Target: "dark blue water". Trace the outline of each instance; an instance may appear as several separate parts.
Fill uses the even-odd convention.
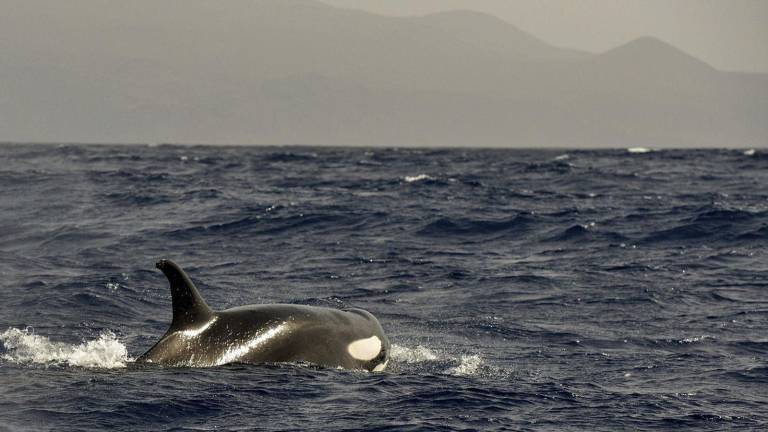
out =
[[[766,430],[768,420],[768,156],[734,151],[602,151],[434,150],[0,145],[0,430],[618,430],[623,429]],[[188,270],[210,304],[218,309],[253,303],[288,303],[365,308],[378,316],[394,345],[393,358],[385,374],[332,370],[289,365],[236,365],[205,369],[146,367],[130,363],[164,333],[170,320],[170,294],[164,276],[152,266],[158,258],[173,258]]]

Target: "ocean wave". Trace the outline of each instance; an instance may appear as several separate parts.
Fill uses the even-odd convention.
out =
[[[708,239],[714,240],[753,239],[763,238],[768,224],[768,212],[728,208],[723,208],[716,206],[705,206],[694,210],[692,216],[681,218],[686,213],[678,214],[680,226],[652,232],[642,240],[646,242],[658,242],[681,241]]]
[[[659,242],[696,240],[712,236],[715,234],[705,227],[699,224],[687,224],[668,229],[654,232],[644,238],[644,242]]]
[[[104,196],[104,199],[109,201],[114,205],[130,207],[131,206],[150,206],[173,203],[174,201],[170,196],[142,194],[137,194],[134,192],[128,192],[123,191],[119,192],[113,192]]]
[[[435,178],[426,174],[418,174],[420,175],[412,176],[404,176],[403,180],[408,183],[412,183],[422,181],[430,180],[434,180]]]
[[[591,240],[610,241],[624,241],[628,238],[616,232],[597,230],[597,223],[591,222],[586,224],[572,226],[566,229],[562,232],[548,239],[550,241],[587,241]]]
[[[738,209],[723,208],[712,206],[701,207],[697,212],[698,214],[693,218],[694,222],[706,222],[710,223],[727,222],[741,222],[753,220],[761,218],[765,219],[765,212],[754,212],[746,210]]]
[[[188,239],[200,236],[218,236],[230,234],[273,235],[288,232],[300,231],[307,229],[348,229],[350,225],[348,217],[342,214],[306,214],[302,213],[283,217],[260,214],[247,216],[231,221],[206,225],[200,225],[168,231],[164,235],[176,239]],[[365,219],[356,219],[353,224],[358,224]]]
[[[77,367],[110,369],[126,367],[127,363],[132,361],[127,352],[126,346],[118,340],[115,334],[110,332],[104,332],[95,340],[84,342],[78,345],[51,341],[48,337],[37,335],[29,329],[10,328],[4,332],[0,334],[0,358],[6,361],[19,364],[35,364],[73,366]]]
[[[737,350],[739,350],[748,354],[753,354],[761,356],[765,356],[768,355],[768,341],[761,341],[743,340],[741,341],[734,341],[729,343],[729,345]]]
[[[765,150],[767,149],[761,149],[757,150],[755,149],[751,149],[746,151],[744,151],[742,155],[750,157],[749,158],[749,159],[756,160],[760,160],[764,161],[768,160],[768,151]]]
[[[550,173],[565,174],[570,172],[573,170],[574,166],[565,159],[558,159],[544,162],[536,162],[527,164],[524,168],[524,172],[535,173]]]
[[[480,236],[505,232],[518,232],[528,228],[536,221],[530,216],[521,214],[505,220],[487,220],[460,218],[455,219],[445,218],[440,218],[431,222],[419,230],[418,234],[426,236],[448,236],[452,235],[469,236]]]
[[[743,233],[738,236],[738,239],[743,240],[761,240],[768,239],[768,224],[767,224],[755,230]]]
[[[302,162],[314,160],[318,158],[318,154],[313,152],[302,152],[284,151],[267,154],[264,156],[263,160],[267,162],[281,162],[285,163],[296,162]]]
[[[458,180],[454,178],[443,178],[429,175],[425,174],[418,174],[420,175],[402,177],[401,181],[407,184],[415,186],[419,186],[446,187],[451,186],[457,184]],[[462,184],[466,184],[463,181]]]
[[[737,151],[668,150],[630,155],[626,149],[574,151],[554,150],[469,150],[139,146],[48,146],[4,145],[0,173],[0,269],[4,282],[0,307],[0,368],[2,379],[0,429],[131,430],[163,427],[260,428],[288,430],[355,429],[664,429],[667,419],[681,418],[689,428],[759,429],[768,419],[761,410],[768,371],[760,361],[766,354],[766,242],[768,238],[768,153],[758,148],[752,157]],[[168,255],[186,267],[214,309],[254,303],[291,303],[372,310],[394,344],[386,373],[376,374],[294,365],[232,365],[206,369],[146,368],[129,361],[157,341],[173,318],[168,284],[152,263]],[[709,413],[743,419],[713,426]]]
[[[95,171],[89,171],[88,174],[91,180],[99,182],[102,181],[114,181],[140,185],[144,187],[149,184],[156,183],[171,183],[173,179],[173,175],[166,172],[142,171],[136,171],[125,169],[117,170]]]

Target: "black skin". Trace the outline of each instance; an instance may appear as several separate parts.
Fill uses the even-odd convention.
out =
[[[169,329],[156,345],[136,360],[137,363],[149,363],[173,366],[204,367],[232,363],[306,362],[325,367],[372,370],[387,361],[391,346],[377,319],[368,312],[358,309],[342,310],[291,304],[250,305],[219,311],[210,310],[189,277],[178,265],[169,260],[161,260],[156,265],[169,279],[173,304],[173,320]],[[351,342],[376,336],[381,340],[382,349],[378,356],[369,360],[360,360],[351,356],[347,349]]]

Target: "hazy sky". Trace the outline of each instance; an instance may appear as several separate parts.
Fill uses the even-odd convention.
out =
[[[768,0],[322,0],[326,3],[342,7],[357,8],[384,14],[401,15],[423,14],[442,10],[469,9],[491,13],[552,44],[598,52],[604,51],[644,35],[655,36],[672,44],[720,69],[729,70],[768,72]]]

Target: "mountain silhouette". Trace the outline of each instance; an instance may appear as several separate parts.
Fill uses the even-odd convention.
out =
[[[234,0],[223,2],[188,0],[97,2],[90,0],[5,0],[0,28],[0,141],[159,142],[195,143],[541,147],[546,146],[619,147],[766,146],[768,132],[768,75],[722,72],[658,39],[644,37],[601,54],[554,47],[496,17],[471,11],[453,11],[418,17],[392,17],[336,8],[312,0]]]

